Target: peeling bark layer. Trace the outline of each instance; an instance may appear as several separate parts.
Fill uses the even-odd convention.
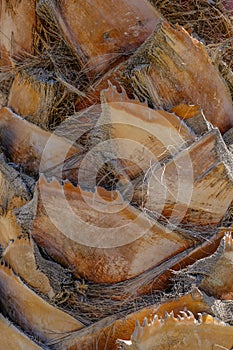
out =
[[[141,349],[146,350],[166,350],[170,349],[170,344],[180,350],[183,350],[185,346],[192,350],[200,349],[205,350],[212,350],[216,345],[222,348],[230,349],[233,341],[233,332],[232,327],[216,320],[210,315],[200,316],[199,320],[195,319],[192,313],[188,312],[182,312],[180,318],[175,318],[173,314],[168,314],[166,319],[158,319],[158,316],[154,318],[152,322],[149,324],[146,318],[142,326],[137,325],[130,341],[119,341],[120,349],[128,349],[137,350]]]
[[[212,63],[203,44],[192,38],[181,26],[172,27],[166,22],[161,22],[157,27],[153,35],[143,44],[135,55],[129,61],[126,75],[129,79],[134,89],[139,96],[149,99],[153,104],[157,108],[169,109],[181,103],[200,105],[207,119],[223,133],[233,126],[233,108],[230,93],[223,79]]]
[[[100,1],[88,1],[79,0],[78,2],[73,0],[68,2],[64,0],[59,2],[53,1],[40,1],[36,11],[40,14],[46,6],[48,14],[50,12],[55,20],[63,36],[79,59],[84,72],[93,80],[97,74],[103,74],[105,71],[128,55],[144,42],[144,41],[153,31],[161,16],[147,1],[143,0],[138,1],[126,0],[121,0],[116,3],[108,0],[104,2]]]
[[[33,224],[33,236],[37,242],[47,250],[49,254],[65,265],[72,266],[73,273],[77,276],[85,277],[96,282],[117,282],[131,278],[158,264],[188,247],[191,243],[178,234],[169,230],[158,224],[147,219],[142,213],[123,200],[119,193],[98,188],[95,193],[76,188],[69,183],[65,183],[63,187],[55,180],[49,183],[42,177],[38,184],[39,197],[36,217]]]
[[[0,7],[0,45],[1,53],[0,60],[1,66],[11,65],[11,58],[19,58],[28,54],[33,54],[33,30],[35,26],[36,19],[35,14],[35,0],[27,0],[17,1],[1,0]]]
[[[31,290],[18,278],[10,268],[1,263],[0,270],[1,307],[7,315],[20,325],[23,330],[39,338],[43,342],[47,343],[51,340],[59,338],[65,333],[77,330],[83,327],[81,323],[66,313],[52,306]]]

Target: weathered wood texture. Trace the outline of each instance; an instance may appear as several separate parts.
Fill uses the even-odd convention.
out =
[[[42,350],[42,348],[31,340],[14,326],[12,323],[1,315],[0,316],[0,327],[1,345],[2,349],[13,350]]]
[[[181,26],[172,27],[166,21],[158,24],[156,30],[152,35],[139,49],[134,56],[130,59],[128,64],[127,75],[138,95],[149,99],[156,108],[160,108],[169,109],[181,103],[200,105],[207,119],[223,133],[233,125],[233,109],[231,97],[225,82],[212,63],[203,44],[193,38]]]
[[[229,235],[225,237],[224,251],[216,263],[212,268],[210,275],[205,278],[200,285],[201,289],[218,299],[233,300],[233,279],[232,275],[233,263],[233,241],[230,233]]]
[[[167,311],[169,313],[173,311],[176,317],[180,311],[189,310],[196,316],[200,312],[211,312],[210,306],[206,304],[202,295],[197,289],[191,293],[179,298],[158,304],[154,304],[150,306],[130,314],[123,318],[120,318],[111,322],[111,318],[109,318],[109,326],[100,321],[94,325],[86,329],[71,334],[66,337],[62,341],[55,344],[57,350],[71,349],[74,350],[92,348],[111,350],[116,348],[116,343],[117,339],[129,339],[135,328],[136,322],[142,323],[146,316],[151,321],[156,313],[160,317],[164,317]]]
[[[141,103],[137,99],[132,100],[128,98],[124,90],[119,94],[114,86],[112,86],[102,92],[102,107],[103,111],[102,116],[103,121],[110,124],[110,134],[113,144],[114,153],[121,163],[126,173],[130,178],[134,178],[138,176],[143,172],[147,172],[150,167],[157,162],[164,161],[166,158],[174,156],[177,152],[195,140],[195,135],[180,118],[173,114],[160,110],[153,110],[146,105]]]
[[[176,344],[176,349],[183,350],[185,346],[192,350],[199,348],[203,350],[211,350],[218,344],[219,347],[228,349],[232,346],[233,336],[233,327],[223,323],[215,319],[210,315],[206,315],[199,317],[199,320],[196,320],[193,315],[188,312],[183,312],[179,318],[175,318],[172,313],[164,319],[155,318],[150,324],[146,320],[141,326],[137,324],[135,331],[132,335],[130,341],[119,341],[120,349],[125,350],[138,350],[142,349],[147,350],[170,350],[170,344]]]
[[[35,26],[36,19],[35,14],[35,0],[27,0],[17,1],[1,0],[0,5],[0,29],[1,27],[0,36],[0,62],[1,66],[11,65],[11,58],[19,58],[29,54],[33,54],[33,30]]]
[[[48,126],[51,121],[50,114],[51,116],[51,112],[55,107],[58,99],[57,92],[58,88],[57,87],[58,83],[50,75],[41,69],[40,74],[33,72],[20,71],[15,77],[8,96],[8,107],[12,108],[14,112],[23,117],[27,117],[27,120],[31,121],[40,126],[44,127]]]
[[[33,288],[38,292],[46,295],[51,299],[55,294],[50,284],[48,277],[42,272],[38,269],[35,258],[34,246],[32,240],[26,235],[24,236],[20,236],[15,239],[10,241],[6,249],[3,251],[2,258],[7,264],[9,264],[16,274],[26,282],[29,286]]]
[[[14,211],[18,209],[23,205],[27,203],[32,197],[30,185],[30,180],[27,184],[27,177],[23,179],[17,171],[6,163],[6,162],[2,153],[0,156],[0,205],[1,209],[0,216],[0,244],[3,249],[5,249],[9,243],[10,239],[15,239],[22,234],[22,230],[16,218]],[[32,188],[33,186],[33,180],[32,182]]]
[[[34,176],[38,175],[38,172],[51,172],[51,175],[56,175],[62,179],[64,161],[68,158],[80,153],[80,151],[77,147],[73,146],[73,143],[68,140],[46,131],[35,125],[27,121],[11,111],[9,108],[4,107],[0,111],[0,121],[1,143],[6,155],[15,163],[21,165],[25,171]],[[77,177],[76,168],[68,174],[71,176]]]
[[[227,149],[217,129],[214,129],[207,133],[186,149],[182,151],[162,166],[154,165],[148,173],[147,178],[143,187],[146,192],[143,206],[153,213],[161,214],[173,221],[178,222],[189,223],[197,226],[202,225],[206,226],[219,224],[224,215],[231,204],[233,196],[233,185],[232,170],[233,160],[232,155]]]
[[[38,295],[28,288],[14,273],[10,268],[1,263],[0,270],[0,276],[1,306],[2,310],[19,325],[25,331],[38,338],[45,343],[63,336],[64,332],[74,331],[83,327],[82,324],[71,316],[51,305],[44,300]]]
[[[47,12],[51,13],[57,24],[61,33],[73,51],[78,57],[85,73],[93,80],[97,74],[102,74],[113,65],[120,61],[126,56],[126,57],[139,46],[143,43],[146,38],[152,33],[161,16],[146,0],[135,1],[129,0],[121,0],[116,3],[110,0],[102,1],[76,1],[72,0],[68,2],[64,0],[58,2],[54,1],[40,1],[37,10],[40,15],[40,7],[47,8]]]
[[[55,180],[49,183],[42,177],[38,184],[39,197],[36,217],[33,224],[33,236],[39,245],[43,246],[51,256],[60,262],[68,266],[72,266],[72,270],[75,275],[85,277],[96,282],[107,282],[111,283],[129,279],[158,264],[188,247],[191,243],[177,233],[167,230],[162,226],[149,220],[139,211],[121,198],[120,193],[97,188],[95,193],[84,191],[67,183],[62,186]]]
[[[216,252],[208,257],[196,261],[185,269],[179,271],[175,273],[175,283],[179,284],[184,281],[188,289],[190,284],[195,283],[201,290],[217,299],[226,300],[233,300],[233,282],[232,278],[233,256],[233,248],[232,229],[230,232],[226,233],[220,243]]]

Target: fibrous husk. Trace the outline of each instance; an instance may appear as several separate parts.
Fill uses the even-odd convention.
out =
[[[175,283],[181,286],[181,285],[185,284],[187,287],[191,285],[195,285],[206,293],[219,299],[224,299],[233,300],[233,292],[232,269],[233,255],[232,232],[230,231],[222,240],[216,252],[208,257],[199,260],[185,269],[182,270],[175,273]]]
[[[152,35],[129,60],[127,70],[125,74],[138,96],[145,99],[149,99],[155,108],[171,109],[172,107],[181,103],[200,105],[204,112],[206,118],[223,133],[229,129],[233,124],[233,108],[230,93],[222,77],[212,63],[210,58],[203,44],[191,37],[185,29],[177,25],[174,27],[163,21],[157,25],[155,32]]]
[[[233,153],[233,128],[229,129],[223,136],[223,138],[229,150]]]
[[[174,113],[180,117],[185,123],[196,135],[197,136],[201,136],[208,132],[212,130],[213,127],[211,123],[207,121],[203,112],[200,106],[188,105],[181,104],[179,105],[174,107],[169,111]]]
[[[39,193],[36,216],[33,223],[33,236],[39,245],[43,246],[50,255],[61,263],[71,267],[75,275],[84,277],[96,282],[117,282],[131,278],[158,264],[188,247],[193,243],[178,233],[173,232],[146,218],[144,214],[125,201],[117,191],[107,191],[102,188],[96,188],[95,192],[86,191],[67,182],[62,186],[55,180],[47,182],[45,178],[41,177],[37,187]]]
[[[51,340],[58,339],[64,336],[65,332],[71,332],[79,329],[83,327],[82,323],[66,313],[51,305],[27,287],[13,271],[1,260],[0,273],[1,308],[7,316],[19,325],[25,331],[40,339],[43,342],[47,343]]]
[[[175,113],[180,118],[184,121],[187,126],[194,132],[196,136],[201,136],[208,132],[212,130],[213,127],[211,123],[207,121],[203,112],[199,105],[188,105],[182,103],[178,105],[173,107],[169,112]]]
[[[186,312],[183,312],[176,318],[173,313],[167,314],[165,319],[159,319],[157,315],[150,322],[146,318],[141,327],[138,322],[130,340],[119,340],[118,342],[120,349],[124,350],[128,349],[137,350],[141,349],[146,350],[166,350],[170,349],[171,344],[177,349],[182,350],[187,347],[192,350],[200,349],[205,350],[212,350],[214,346],[218,346],[222,348],[230,349],[233,341],[233,331],[232,327],[218,320],[207,314],[204,315],[200,314],[197,320],[190,311]]]
[[[88,87],[87,87],[85,91],[86,95],[85,97],[81,96],[78,96],[76,101],[75,102],[75,106],[77,111],[88,108],[92,105],[101,103],[101,91],[107,89],[109,86],[109,82],[115,86],[116,86],[118,91],[121,91],[121,86],[123,86],[124,82],[122,75],[126,67],[126,65],[127,61],[117,65],[117,66],[109,70],[102,76],[98,79],[97,79]]]
[[[226,81],[233,97],[233,64],[232,55],[233,51],[232,40],[233,33],[232,16],[232,0],[206,1],[197,2],[194,0],[183,0],[179,1],[161,0],[150,0],[152,4],[156,7],[169,22],[175,25],[177,23],[185,28],[193,37],[198,39],[206,46],[207,50],[210,55],[212,60],[216,67],[218,67],[222,75]]]
[[[7,164],[2,153],[0,156],[0,204],[1,208],[0,219],[0,244],[3,249],[7,247],[8,244],[11,239],[15,239],[22,234],[22,228],[18,222],[14,211],[18,209],[22,206],[31,200],[34,185],[33,180],[26,176],[21,176],[19,172],[11,166]]]
[[[66,41],[78,58],[82,68],[92,81],[96,74],[104,73],[109,68],[138,47],[152,32],[161,15],[145,0],[138,1],[133,3],[127,0],[122,0],[116,4],[108,0],[104,2],[100,1],[89,2],[83,1],[73,1],[63,1],[59,2],[53,1],[39,1],[37,8],[37,13],[46,21],[46,14],[50,14],[62,36]],[[111,8],[111,15],[108,9]]]
[[[70,284],[68,284],[69,290],[59,293],[55,296],[54,300],[58,306],[62,306],[65,310],[72,311],[74,316],[78,315],[82,315],[85,320],[89,320],[89,324],[101,320],[105,317],[114,317],[119,313],[121,318],[135,311],[149,306],[156,303],[160,304],[162,300],[167,300],[180,295],[183,295],[190,292],[190,284],[186,288],[174,290],[170,290],[174,270],[179,270],[191,264],[195,261],[214,253],[219,245],[223,233],[220,232],[215,235],[213,235],[197,246],[189,248],[168,259],[160,264],[144,272],[140,275],[128,280],[116,283],[94,283],[87,280],[77,281],[78,289]],[[168,290],[168,294],[164,296],[164,291]],[[80,292],[82,296],[80,301]]]
[[[185,28],[195,37],[197,37],[208,45],[209,44],[218,43],[231,37],[233,29],[231,21],[229,17],[229,13],[224,9],[224,5],[227,8],[231,7],[231,0],[215,1],[201,1],[197,3],[195,0],[181,0],[177,1],[163,0],[149,0],[162,14],[169,22],[175,25],[177,23]]]
[[[233,300],[218,300],[214,299],[214,301],[211,306],[212,311],[218,318],[231,325],[232,327],[233,323],[233,319],[232,317],[233,311]]]
[[[232,155],[227,149],[218,130],[213,129],[201,137],[197,141],[164,164],[153,164],[141,189],[145,191],[143,205],[152,215],[163,216],[172,222],[188,224],[198,226],[218,225],[224,216],[231,204],[233,196],[233,183],[232,172],[233,160]]]
[[[33,53],[33,29],[35,26],[36,19],[35,16],[35,0],[26,0],[16,1],[2,0],[0,10],[1,8],[0,15],[1,26],[0,39],[0,48],[1,53],[0,60],[1,66],[11,65],[12,59],[18,58]]]
[[[90,147],[90,142],[92,142],[91,146],[94,146],[93,142],[90,138],[91,133],[96,126],[98,122],[99,118],[101,114],[101,105],[94,105],[81,111],[77,112],[72,115],[67,117],[65,121],[55,128],[54,132],[57,136],[64,137],[69,140],[79,145],[83,146],[86,151],[88,151]]]
[[[0,202],[2,212],[6,212],[10,209],[18,208],[24,204],[32,198],[33,189],[33,185],[34,181],[28,177],[24,175],[19,173],[13,166],[13,164],[7,164],[4,156],[1,152],[0,157],[0,177],[1,181]]]
[[[19,72],[15,76],[9,92],[7,105],[16,113],[37,125],[45,129],[51,129],[66,116],[70,112],[68,107],[65,112],[61,110],[61,104],[69,94],[66,90],[57,80],[54,74],[42,68],[34,68],[32,69],[19,69]],[[71,94],[69,99],[72,99]],[[57,115],[59,110],[59,116]]]
[[[130,338],[130,337],[134,330],[136,321],[142,323],[145,318],[152,319],[156,313],[160,317],[164,317],[167,312],[173,312],[176,317],[180,311],[190,310],[197,317],[199,312],[211,312],[210,306],[206,304],[202,294],[199,290],[195,289],[190,293],[178,298],[154,303],[129,314],[125,317],[120,316],[120,314],[116,314],[117,319],[110,317],[93,324],[86,329],[81,330],[72,334],[68,335],[60,342],[53,342],[57,350],[64,349],[68,350],[72,348],[73,350],[81,348],[89,349],[94,348],[110,350],[117,348],[116,343],[117,339],[122,338]]]
[[[11,266],[16,274],[26,282],[29,286],[33,288],[38,292],[46,295],[50,298],[54,297],[54,292],[50,284],[48,277],[42,272],[38,268],[35,258],[34,245],[32,240],[29,236],[25,235],[26,236],[20,236],[15,239],[10,241],[6,249],[3,251],[2,258],[5,262]]]
[[[228,233],[225,237],[222,244],[224,245],[224,251],[223,251],[215,265],[213,263],[209,276],[206,276],[200,285],[200,288],[209,294],[214,296],[219,299],[233,300],[233,280],[232,276],[233,266],[233,243],[232,234]]]

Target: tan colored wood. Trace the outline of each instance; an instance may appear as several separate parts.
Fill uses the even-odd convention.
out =
[[[143,172],[147,172],[150,167],[156,162],[165,160],[165,159],[174,155],[180,150],[195,140],[195,135],[181,120],[181,119],[172,113],[169,113],[162,110],[152,110],[145,104],[140,103],[137,99],[129,99],[125,91],[118,93],[115,86],[111,86],[102,92],[102,118],[104,122],[110,124],[110,134],[113,141],[113,147],[116,157],[119,158],[124,170],[130,178],[134,178],[138,176]]]
[[[51,173],[61,178],[66,177],[76,178],[77,182],[77,170],[76,168],[65,174],[62,170],[66,159],[79,154],[81,149],[74,147],[72,142],[42,129],[35,125],[25,120],[13,112],[8,108],[5,107],[0,110],[0,119],[1,141],[2,147],[5,153],[13,162],[22,166],[26,172],[33,175],[37,175],[39,171],[44,172]]]
[[[155,108],[169,109],[181,103],[199,105],[201,106],[207,119],[223,133],[233,126],[233,108],[230,93],[223,79],[212,63],[203,44],[190,36],[183,27],[177,26],[173,27],[164,21],[158,25],[153,35],[140,48],[134,56],[129,60],[127,74],[128,78],[137,94],[151,100]]]
[[[16,217],[13,211],[14,210],[7,210],[9,211],[5,214],[0,216],[0,243],[2,248],[6,248],[8,244],[10,239],[15,239],[20,235],[22,234],[22,229],[18,223],[17,222]]]
[[[143,204],[145,208],[154,213],[162,214],[172,222],[179,222],[187,223],[198,226],[218,225],[225,214],[232,201],[233,195],[233,183],[232,170],[233,160],[232,155],[227,149],[217,129],[214,129],[203,136],[192,145],[178,154],[165,165],[161,167],[156,165],[151,168],[143,188],[146,193],[146,197]]]
[[[231,234],[229,234],[223,239],[225,240],[224,245],[224,250],[222,254],[219,258],[215,265],[213,265],[210,274],[204,279],[200,285],[200,287],[202,290],[218,299],[233,300],[233,279],[232,275],[233,265],[233,240]],[[203,259],[203,264],[205,263]]]
[[[0,154],[0,197],[1,215],[5,214],[11,209],[18,208],[24,204],[30,199],[32,195],[26,183],[26,178],[21,177],[18,171],[11,166],[7,164],[3,154]]]
[[[135,293],[135,289],[138,296],[139,295],[149,294],[152,290],[165,290],[170,286],[174,278],[174,272],[193,264],[193,262],[207,257],[212,256],[218,247],[226,229],[224,231],[220,230],[216,233],[212,235],[207,239],[202,242],[175,255],[163,262],[159,265],[149,270],[145,271],[143,275],[137,276],[140,280],[139,284],[136,277],[133,282],[133,284],[131,280],[131,286],[126,288],[130,292],[125,296],[130,297],[132,292]]]
[[[26,183],[26,178],[23,179],[18,172],[13,168],[7,164],[2,153],[0,156],[0,205],[1,209],[0,214],[0,244],[3,249],[5,249],[11,239],[15,239],[22,234],[22,229],[20,225],[17,221],[14,211],[18,209],[23,205],[27,203],[32,197],[32,193],[30,191],[30,185]]]
[[[77,276],[81,276],[96,282],[116,282],[128,279],[138,275],[190,246],[191,242],[187,241],[181,236],[148,219],[138,210],[124,201],[118,192],[104,190],[97,187],[95,193],[76,188],[69,183],[65,183],[63,187],[55,180],[49,183],[42,177],[38,184],[39,195],[36,218],[33,223],[33,236],[39,245],[45,248],[50,255],[61,263],[71,267],[73,272]]]
[[[129,314],[126,317],[115,320],[106,325],[107,321],[103,322],[99,322],[95,325],[91,326],[86,330],[82,330],[73,334],[68,335],[64,340],[56,344],[56,350],[76,350],[80,347],[87,349],[97,348],[109,350],[116,349],[116,343],[117,339],[129,339],[135,328],[135,323],[138,322],[143,323],[144,318],[152,319],[156,313],[160,317],[164,317],[167,311],[169,313],[173,311],[176,317],[180,311],[189,310],[194,313],[195,317],[200,312],[209,312],[211,311],[210,307],[206,304],[200,291],[196,290],[182,297],[159,304],[154,304],[150,306]]]
[[[8,107],[12,108],[14,112],[23,117],[27,117],[27,119],[44,128],[48,126],[51,118],[50,117],[51,111],[56,103],[57,83],[56,81],[48,77],[44,71],[44,75],[40,76],[34,72],[29,73],[25,71],[21,71],[23,72],[18,73],[15,77],[8,96]]]
[[[79,0],[79,1],[72,0],[68,2],[64,0],[58,2],[49,0],[45,3],[41,1],[41,6],[47,6],[58,24],[63,36],[73,50],[77,55],[81,63],[84,72],[93,80],[96,74],[101,74],[127,56],[139,46],[143,43],[146,38],[152,33],[161,16],[151,5],[148,1],[144,0],[137,1],[125,0],[121,0],[116,3],[110,0],[102,1],[98,0],[92,1]]]
[[[10,65],[11,63],[11,58],[20,58],[25,55],[33,53],[33,30],[35,26],[35,0],[2,0],[0,4],[0,44],[1,58],[0,60],[1,66]]]
[[[200,315],[198,320],[189,312],[182,312],[180,318],[175,318],[173,314],[168,314],[165,319],[159,319],[156,316],[150,324],[146,319],[142,325],[138,324],[129,341],[119,341],[120,350],[129,350],[156,350],[166,350],[171,349],[171,344],[179,350],[183,350],[185,346],[191,350],[201,349],[204,350],[211,350],[215,347],[218,347],[222,349],[230,349],[233,341],[233,327],[223,323],[215,319],[210,315]]]
[[[42,348],[31,340],[14,326],[12,323],[1,315],[0,316],[0,329],[1,345],[2,349],[13,350],[42,350]]]
[[[12,240],[2,254],[2,258],[6,263],[10,265],[17,275],[23,279],[28,285],[38,291],[39,293],[47,295],[51,299],[55,294],[50,284],[48,277],[42,272],[38,269],[35,258],[34,251],[34,246],[32,240],[27,236],[20,236],[13,240]]]
[[[83,328],[82,324],[71,316],[48,303],[26,286],[14,273],[10,268],[1,263],[0,270],[0,276],[1,306],[5,313],[17,323],[24,331],[28,332],[38,338],[45,343],[50,341],[50,340],[62,338],[66,332],[70,332]]]

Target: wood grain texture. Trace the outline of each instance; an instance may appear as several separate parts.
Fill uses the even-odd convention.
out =
[[[82,0],[76,1],[74,0],[68,1],[63,0],[59,2],[53,1],[47,1],[47,5],[59,26],[63,36],[79,59],[84,71],[92,81],[96,74],[102,74],[108,69],[126,57],[139,46],[143,43],[146,38],[152,33],[161,16],[150,3],[145,0],[136,1],[128,0],[121,0],[117,2],[110,0],[103,1],[99,0],[95,1],[88,1]],[[45,5],[41,2],[43,7]]]
[[[51,169],[52,174],[62,178],[63,174],[63,167],[66,159],[80,153],[80,149],[74,146],[72,142],[67,139],[58,136],[42,129],[34,124],[27,121],[11,111],[9,108],[5,107],[0,110],[0,121],[1,143],[6,155],[11,159],[11,161],[22,166],[25,171],[34,176],[37,176],[39,172],[49,172]],[[71,172],[63,176],[77,177],[76,168],[73,173]]]
[[[1,345],[2,349],[15,350],[42,350],[42,347],[41,347],[35,343],[20,331],[8,320],[1,315],[0,316],[0,327]]]
[[[22,71],[16,75],[10,89],[8,97],[8,101],[7,105],[16,113],[22,117],[27,117],[27,119],[44,128],[46,128],[49,124],[51,111],[56,103],[57,87],[58,83],[53,78],[49,77],[49,73],[41,70],[40,75],[32,72]]]
[[[152,319],[156,313],[160,317],[165,317],[166,312],[170,313],[173,311],[176,317],[179,313],[179,312],[187,309],[194,313],[196,317],[199,312],[210,312],[210,307],[205,302],[201,293],[197,290],[192,293],[176,299],[158,304],[154,304],[150,306],[129,314],[126,317],[111,321],[109,317],[109,324],[106,324],[107,318],[105,323],[100,321],[96,325],[90,326],[88,330],[82,330],[69,335],[62,341],[55,344],[57,350],[73,350],[95,348],[109,350],[116,349],[117,347],[116,343],[118,339],[129,339],[135,328],[136,322],[143,323],[144,318]]]
[[[233,108],[230,93],[225,82],[212,63],[203,44],[190,36],[181,26],[172,26],[164,21],[157,25],[156,29],[152,36],[143,44],[135,55],[128,61],[128,70],[126,74],[131,82],[138,95],[145,98],[149,98],[156,108],[172,109],[172,107],[181,103],[200,105],[207,119],[223,133],[233,126]]]
[[[20,236],[10,242],[5,250],[3,251],[2,258],[6,263],[10,265],[17,275],[25,281],[29,286],[33,288],[39,293],[44,294],[51,298],[54,296],[54,292],[51,286],[48,278],[37,266],[34,253],[34,246],[32,240],[26,235],[24,236]]]
[[[173,314],[168,314],[165,319],[159,319],[156,316],[150,324],[146,319],[142,326],[137,325],[129,341],[119,341],[120,349],[129,350],[162,350],[162,349],[166,350],[170,349],[171,344],[177,348],[175,349],[183,350],[186,346],[191,350],[201,349],[204,350],[211,350],[215,347],[230,349],[233,341],[233,332],[232,327],[219,321],[215,320],[212,316],[208,315],[200,316],[198,322],[191,312],[182,312],[180,318],[175,318]]]
[[[0,24],[1,32],[0,30],[1,65],[3,66],[7,65],[11,65],[11,58],[19,58],[29,54],[33,54],[33,30],[35,26],[36,21],[35,12],[35,0],[10,1],[6,0],[1,0],[0,5]]]
[[[154,110],[150,108],[136,99],[129,99],[125,91],[118,93],[115,86],[110,85],[107,90],[102,91],[102,118],[104,122],[110,124],[110,134],[115,155],[120,161],[125,172],[130,178],[134,178],[138,176],[142,173],[146,173],[154,163],[161,162],[177,153],[195,140],[195,134],[183,123],[181,119],[172,113],[165,112],[164,110]]]
[[[14,273],[10,268],[1,263],[0,270],[0,280],[1,302],[1,306],[5,313],[17,323],[24,331],[28,332],[38,338],[45,343],[63,336],[67,332],[80,329],[84,326],[78,321],[68,314],[49,304],[38,295],[28,288]]]
[[[110,283],[122,281],[136,276],[188,247],[191,243],[178,234],[167,229],[155,222],[151,222],[144,214],[123,200],[119,193],[98,188],[93,192],[83,191],[80,187],[76,188],[69,183],[65,183],[63,187],[55,180],[49,183],[42,177],[38,184],[39,197],[37,207],[37,213],[33,225],[33,236],[39,245],[43,246],[53,258],[70,267],[75,275],[85,277],[96,282],[106,282]]]
[[[206,226],[211,225],[217,225],[221,221],[232,201],[233,195],[233,187],[232,168],[233,162],[232,155],[227,149],[217,129],[214,129],[207,133],[186,149],[182,151],[169,161],[162,167],[155,165],[145,182],[147,196],[144,203],[145,208],[160,213],[171,220],[177,220],[180,222]]]

